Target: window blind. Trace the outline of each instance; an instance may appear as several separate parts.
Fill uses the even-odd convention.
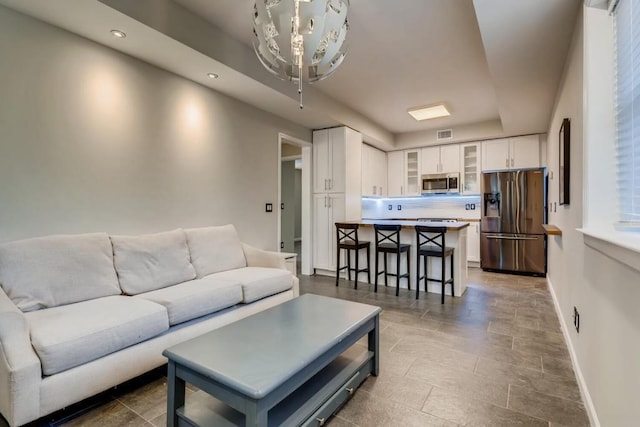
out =
[[[619,0],[615,6],[615,39],[616,113],[617,174],[620,211],[620,222],[640,223],[640,0]]]

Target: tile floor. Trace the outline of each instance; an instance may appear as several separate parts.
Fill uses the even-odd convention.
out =
[[[545,279],[482,272],[478,269],[470,269],[470,282],[463,298],[448,298],[443,306],[437,294],[422,294],[416,302],[414,294],[404,291],[396,298],[393,287],[382,287],[376,295],[371,285],[361,283],[356,291],[352,282],[342,281],[336,289],[334,279],[318,276],[301,278],[301,292],[326,295],[381,306],[381,371],[379,377],[369,377],[345,406],[327,423],[335,427],[411,426],[588,426],[589,422],[582,403],[579,390]],[[90,426],[164,426],[166,419],[166,378],[160,372],[79,405],[83,410],[82,415],[69,417],[69,410],[51,424],[42,421],[36,425]],[[197,399],[204,392],[188,389],[192,399]]]

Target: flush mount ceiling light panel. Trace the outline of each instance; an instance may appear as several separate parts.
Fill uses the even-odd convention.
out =
[[[440,105],[413,108],[408,110],[408,112],[415,120],[419,121],[432,119],[450,116],[450,113],[444,105],[440,103]]]
[[[272,73],[280,78],[298,83],[298,92],[300,96],[300,108],[303,108],[302,99],[302,82],[312,83],[326,78],[338,68],[346,53],[345,41],[348,28],[347,14],[350,0],[257,0],[254,6],[254,49],[263,66]]]

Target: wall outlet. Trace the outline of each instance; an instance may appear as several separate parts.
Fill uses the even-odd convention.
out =
[[[388,206],[388,210],[391,211],[393,210],[393,205],[389,204]]]
[[[580,323],[580,315],[576,307],[574,306],[573,320],[575,329],[576,329],[576,332],[579,333]]]
[[[398,211],[402,210],[402,205],[397,205],[397,209]]]

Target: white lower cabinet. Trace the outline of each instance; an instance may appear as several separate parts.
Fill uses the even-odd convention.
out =
[[[466,221],[470,224],[467,228],[467,262],[480,263],[480,221]]]
[[[345,218],[345,195],[341,193],[327,194],[329,193],[322,193],[320,194],[314,194],[314,209],[315,217],[313,235],[314,247],[313,262],[314,268],[318,269],[335,271],[336,265],[336,235],[335,222],[343,221]]]

